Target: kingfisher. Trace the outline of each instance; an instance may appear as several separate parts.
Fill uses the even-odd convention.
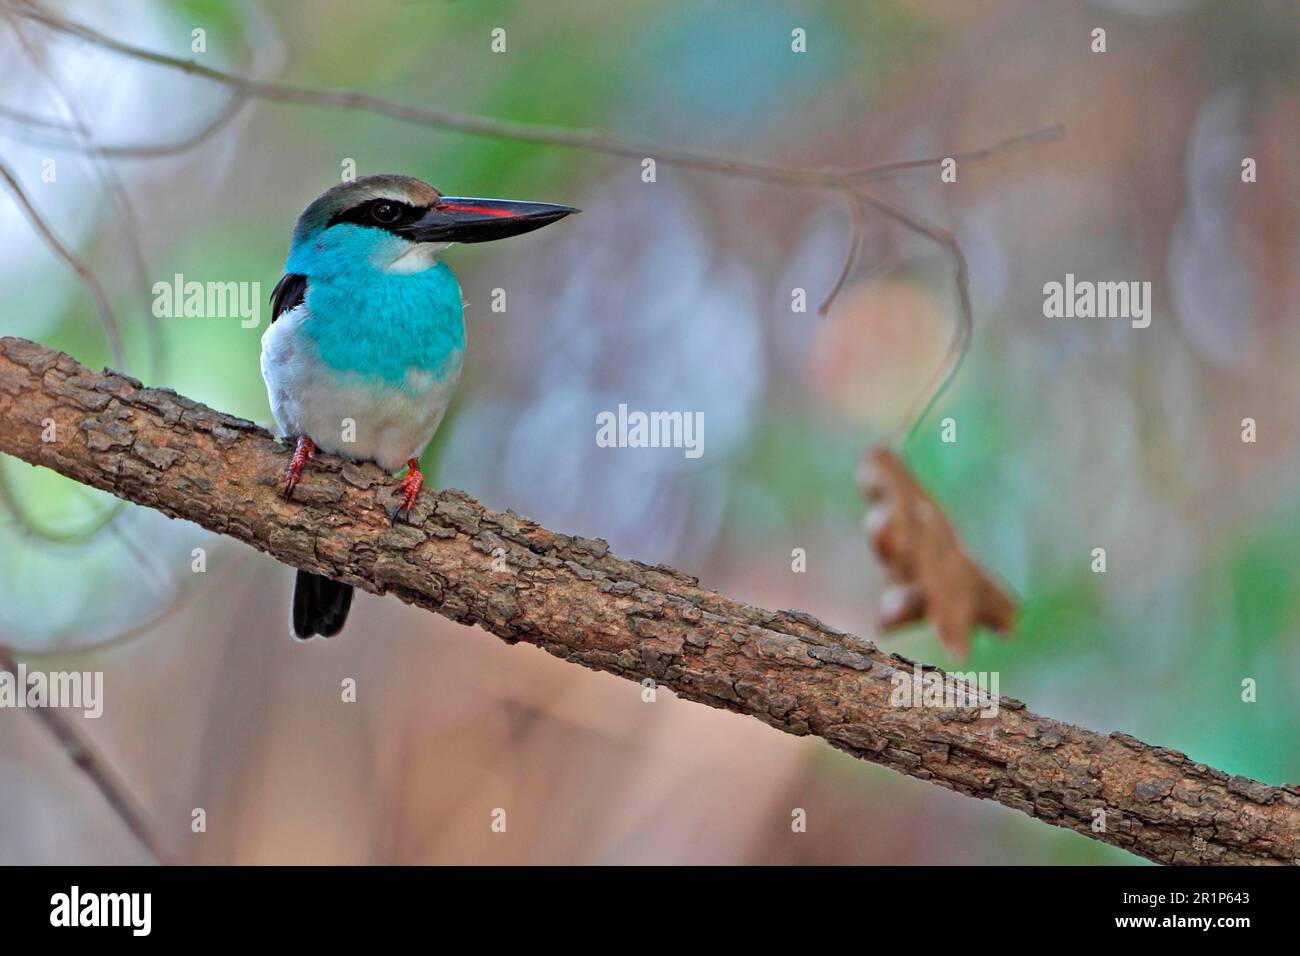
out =
[[[273,415],[283,437],[297,442],[284,477],[286,501],[291,499],[309,461],[320,452],[376,463],[391,476],[406,468],[393,521],[410,512],[424,483],[418,461],[440,425],[460,376],[466,342],[461,288],[441,254],[452,243],[479,243],[524,234],[580,211],[570,206],[536,202],[448,197],[422,180],[400,174],[364,176],[332,187],[315,199],[296,221],[282,278],[270,294],[272,320],[261,341],[261,367]],[[290,625],[296,638],[331,637],[343,628],[352,600],[353,587],[301,569],[297,572]]]

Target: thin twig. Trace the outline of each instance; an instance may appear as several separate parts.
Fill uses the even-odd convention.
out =
[[[35,518],[16,494],[5,469],[0,466],[0,502],[13,516],[15,522],[23,526],[29,534],[51,544],[65,544],[84,543],[112,525],[124,513],[124,502],[111,501],[104,510],[96,514],[85,524],[70,530],[63,530],[43,524]]]
[[[901,435],[901,444],[905,445],[915,434],[930,412],[952,383],[969,349],[973,331],[973,311],[969,294],[968,266],[963,251],[951,232],[917,215],[905,211],[863,190],[855,190],[854,194],[863,202],[907,228],[930,239],[947,252],[953,261],[954,281],[958,295],[957,321],[949,347],[944,359],[912,406],[912,410],[905,416],[896,436]]]
[[[20,44],[38,73],[42,75],[72,121],[72,131],[84,146],[92,166],[105,188],[125,239],[134,274],[137,291],[143,301],[148,303],[151,286],[139,237],[141,231],[134,207],[124,186],[111,164],[95,146],[92,132],[73,97],[64,91],[58,79],[48,67],[40,51],[32,44],[22,23],[16,20],[13,25]],[[164,377],[164,355],[160,324],[152,309],[145,309],[146,337],[149,344],[150,372],[154,378]]]
[[[916,169],[936,167],[950,159],[959,163],[984,159],[1002,152],[1025,146],[1042,144],[1064,137],[1065,127],[1058,124],[1053,126],[1018,135],[984,148],[944,156],[876,163],[857,167],[840,169],[840,174],[846,178],[869,182],[884,178],[895,173]]]
[[[0,179],[4,180],[14,198],[32,225],[56,254],[69,266],[90,291],[96,303],[114,362],[124,367],[125,361],[121,339],[116,318],[105,292],[93,270],[61,241],[28,197],[11,168],[0,157]]]
[[[126,785],[71,720],[55,707],[39,706],[27,708],[43,725],[76,767],[91,781],[112,810],[142,847],[157,863],[166,864],[170,858],[152,829],[147,815]],[[19,669],[17,661],[8,647],[0,644],[0,670],[11,674],[16,683],[19,679]],[[25,688],[19,687],[17,692],[25,694]]]
[[[125,364],[121,340],[115,316],[104,289],[93,270],[62,242],[29,199],[11,168],[0,157],[0,179],[4,180],[14,198],[33,226],[51,248],[74,272],[90,291],[95,301],[114,362]],[[0,498],[9,508],[16,519],[31,533],[50,541],[68,541],[68,534],[44,528],[35,522],[24,510],[9,486],[7,476],[0,470]],[[115,502],[89,526],[74,533],[79,537],[90,538],[111,524],[122,512],[122,502]]]
[[[32,136],[30,130],[48,130],[75,137],[76,130],[64,124],[0,105],[0,118],[10,121],[29,130],[23,137],[23,141],[54,148],[70,150],[76,152],[90,152],[112,159],[144,160],[171,157],[188,151],[202,144],[236,118],[248,102],[248,96],[237,91],[210,120],[197,130],[178,139],[158,142],[133,142],[101,144],[90,144],[52,137]]]
[[[862,203],[851,196],[846,197],[851,217],[851,236],[849,248],[843,268],[833,288],[819,307],[818,312],[821,317],[828,315],[833,304],[850,277],[858,258],[863,239],[864,221]]]
[[[860,176],[883,175],[916,165],[933,165],[943,160],[894,161],[844,169],[832,167],[803,167],[675,148],[627,139],[595,131],[503,120],[431,107],[406,104],[359,92],[323,90],[245,78],[199,63],[141,48],[108,36],[89,27],[43,11],[10,6],[13,13],[114,52],[191,75],[200,76],[249,96],[265,100],[359,110],[417,124],[472,134],[552,146],[575,148],[634,158],[654,157],[657,161],[750,179],[811,187],[847,188]],[[1044,141],[1058,135],[1061,127],[1051,127],[1015,138],[1026,143]],[[1010,147],[1010,140],[975,152],[988,154]]]

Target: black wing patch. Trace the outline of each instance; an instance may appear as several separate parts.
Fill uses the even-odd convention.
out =
[[[271,293],[270,300],[272,307],[272,315],[271,322],[273,323],[283,314],[295,308],[305,300],[307,285],[307,276],[299,274],[287,273],[279,280]]]

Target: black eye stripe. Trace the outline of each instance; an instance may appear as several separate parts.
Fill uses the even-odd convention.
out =
[[[377,198],[360,203],[335,214],[329,221],[326,228],[341,223],[349,223],[383,229],[394,232],[422,217],[426,210],[397,200],[382,198]]]

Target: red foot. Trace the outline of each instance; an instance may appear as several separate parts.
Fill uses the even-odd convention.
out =
[[[423,476],[419,469],[417,459],[412,458],[407,461],[407,472],[400,485],[402,492],[401,501],[391,520],[395,523],[398,517],[405,511],[408,517],[422,487],[424,482]]]
[[[302,474],[308,461],[315,457],[317,448],[311,438],[305,436],[298,436],[296,449],[286,473],[286,488],[284,494],[285,501],[290,500],[293,491],[299,482]]]

